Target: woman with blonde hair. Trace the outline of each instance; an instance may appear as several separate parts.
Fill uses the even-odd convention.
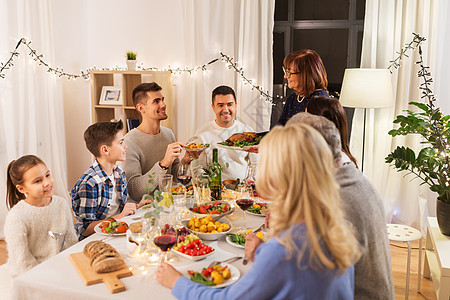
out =
[[[163,285],[172,289],[172,294],[179,299],[335,299],[353,299],[353,264],[358,260],[360,253],[357,241],[340,208],[339,188],[334,179],[333,171],[334,167],[332,156],[328,146],[320,134],[310,126],[303,124],[275,128],[264,137],[260,144],[260,161],[256,186],[262,196],[272,201],[270,226],[272,238],[258,248],[252,268],[236,283],[223,289],[213,289],[191,281],[165,262],[157,270],[155,279]]]

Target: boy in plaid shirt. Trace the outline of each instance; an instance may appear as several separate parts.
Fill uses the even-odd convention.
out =
[[[84,134],[84,138],[88,149],[96,158],[94,162],[84,174],[80,178],[71,191],[72,205],[76,220],[75,228],[80,240],[94,233],[94,227],[105,219],[111,217],[118,219],[135,213],[137,208],[149,202],[150,201],[142,199],[139,204],[127,203],[127,184],[124,172],[116,164],[117,161],[124,161],[126,156],[126,147],[123,136],[123,124],[120,120],[117,122],[99,122],[88,127]]]

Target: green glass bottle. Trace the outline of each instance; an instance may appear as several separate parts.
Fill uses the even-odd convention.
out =
[[[213,152],[213,160],[210,165],[210,187],[212,200],[220,200],[221,198],[221,193],[222,183],[221,176],[222,170],[221,166],[218,161],[218,149],[214,147]]]

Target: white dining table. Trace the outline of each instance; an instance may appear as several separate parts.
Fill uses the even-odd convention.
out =
[[[145,275],[140,272],[134,272],[133,276],[121,278],[120,280],[127,290],[112,294],[104,283],[86,286],[69,259],[69,254],[82,252],[85,245],[90,241],[104,239],[104,235],[96,233],[76,244],[14,279],[13,281],[12,294],[13,299],[62,299],[66,300],[75,299],[144,299],[148,298],[155,299],[175,299],[170,290],[157,282],[154,275],[156,267],[154,267]],[[235,247],[227,243],[224,237],[217,241],[203,241],[216,249],[215,253],[197,262],[172,254],[176,259],[171,263],[176,268],[181,268],[191,265],[199,265],[202,261],[206,267],[213,260],[222,260],[236,256],[244,256],[244,249]],[[125,236],[109,237],[104,241],[114,246],[124,259],[128,266],[135,264],[134,259],[128,256]],[[232,223],[232,229],[243,225],[243,212],[237,207],[235,212],[227,217]],[[264,223],[264,217],[247,214],[247,228],[255,228]],[[246,265],[242,265],[242,259],[230,264],[239,270],[242,277],[250,269],[251,261]],[[137,214],[123,219],[129,223],[144,213],[138,209]]]

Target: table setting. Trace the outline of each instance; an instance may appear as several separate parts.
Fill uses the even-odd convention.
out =
[[[219,223],[227,224],[230,228],[227,232],[212,234],[213,238],[209,239],[204,237],[211,233],[191,232],[200,236],[202,245],[214,249],[208,255],[190,256],[173,249],[164,252],[156,247],[154,241],[147,241],[146,246],[151,245],[150,249],[143,249],[139,247],[145,239],[143,235],[134,234],[129,230],[125,233],[104,233],[97,229],[94,234],[14,279],[13,284],[13,296],[18,299],[79,299],[85,297],[92,299],[128,299],[151,296],[155,299],[174,299],[170,290],[157,283],[154,277],[155,270],[161,261],[166,260],[182,273],[189,278],[188,272],[200,272],[203,268],[207,269],[211,263],[227,266],[230,273],[230,278],[217,285],[218,288],[234,283],[250,269],[251,264],[243,265],[244,251],[243,247],[237,247],[226,241],[227,234],[236,232],[237,228],[243,228],[244,222],[243,211],[235,206],[235,201],[225,197],[230,206],[233,210],[231,214],[226,215],[219,219]],[[93,284],[87,285],[72,261],[74,256],[82,253],[85,246],[91,241],[102,241],[114,247],[123,259],[128,268],[122,270],[125,277],[118,276],[116,284],[124,286],[120,290],[115,287],[109,287],[100,281]],[[174,205],[161,211],[160,224],[165,223],[179,228],[182,224],[188,225],[190,219],[198,216],[186,207],[175,214],[182,217],[174,218]],[[139,222],[147,222],[144,216],[151,208],[144,206],[136,211],[136,214],[125,217],[118,221],[119,225],[123,222],[129,226]],[[259,228],[264,222],[264,218],[248,215],[246,219],[246,227],[253,229]],[[189,203],[184,196],[175,196],[174,202],[182,198],[181,202]],[[169,215],[171,221],[164,221]],[[226,263],[229,258],[232,262]],[[107,282],[110,279],[101,279]],[[173,247],[173,243],[168,249]]]

